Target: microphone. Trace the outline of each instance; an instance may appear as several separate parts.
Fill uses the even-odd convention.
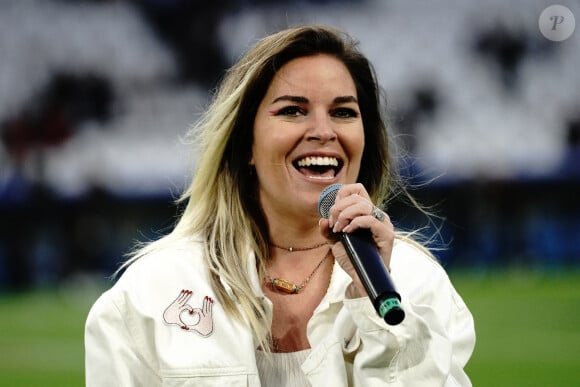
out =
[[[345,249],[377,313],[388,325],[397,325],[404,319],[405,313],[400,304],[401,297],[395,289],[388,272],[372,238],[372,235],[368,229],[358,229],[351,233],[338,232],[337,234]],[[334,203],[341,184],[334,184],[325,188],[320,195],[318,203],[318,211],[322,217],[328,219],[330,213],[330,209]]]

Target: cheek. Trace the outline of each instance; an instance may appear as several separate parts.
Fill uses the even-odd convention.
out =
[[[359,128],[361,129],[350,132],[347,137],[343,139],[343,143],[352,161],[361,160],[363,151],[365,146],[365,138],[363,128]]]
[[[257,170],[267,171],[279,168],[285,166],[285,159],[288,149],[285,143],[276,137],[270,136],[258,135],[254,140],[252,147],[252,151],[251,164],[255,166]]]
[[[348,155],[349,159],[350,168],[349,174],[355,181],[359,173],[362,161],[362,157],[365,145],[365,140],[364,133],[361,128],[360,132],[356,132],[343,141],[343,145]]]
[[[254,142],[252,148],[252,155],[254,160],[258,159],[272,163],[278,164],[283,163],[286,157],[293,148],[294,148],[300,137],[298,137],[293,133],[292,128],[288,128],[283,125],[278,124],[265,128],[264,127],[254,131]]]

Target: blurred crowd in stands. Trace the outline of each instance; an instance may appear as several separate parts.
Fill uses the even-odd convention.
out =
[[[323,23],[343,28],[359,38],[362,50],[371,58],[384,88],[391,128],[400,146],[401,171],[415,187],[413,193],[441,217],[430,220],[395,202],[387,209],[399,228],[425,227],[425,234],[434,236],[437,257],[449,268],[474,268],[478,270],[524,265],[545,269],[580,266],[580,32],[556,43],[543,37],[538,28],[538,16],[550,3],[545,0],[440,2],[361,0],[244,1],[150,0],[123,1],[7,0],[0,3],[0,290],[50,286],[78,275],[110,276],[134,241],[152,239],[169,230],[178,210],[172,203],[186,183],[195,162],[195,144],[187,144],[185,134],[210,100],[212,90],[229,65],[255,40],[281,27],[304,23]],[[580,4],[561,0],[575,15],[580,16]]]

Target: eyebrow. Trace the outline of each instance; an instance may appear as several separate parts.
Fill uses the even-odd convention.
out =
[[[308,101],[308,99],[304,97],[298,96],[284,95],[279,97],[278,97],[273,100],[272,103],[275,103],[281,101],[287,101],[299,103],[307,103]]]
[[[334,103],[340,104],[343,103],[348,103],[352,102],[354,103],[358,103],[358,100],[353,96],[341,96],[334,99]]]
[[[307,103],[309,102],[307,98],[300,96],[284,95],[274,99],[271,103],[275,103],[281,101],[288,101],[298,103]],[[335,98],[333,102],[336,104],[347,103],[353,102],[358,103],[357,99],[353,96],[340,96]]]

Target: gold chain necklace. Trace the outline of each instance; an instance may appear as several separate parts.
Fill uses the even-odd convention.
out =
[[[271,349],[272,351],[277,353],[284,352],[291,352],[286,350],[280,345],[280,339],[272,335],[271,337],[270,335],[270,341]],[[334,266],[334,261],[331,266],[330,275],[329,273],[327,288],[327,292],[330,285],[332,278]],[[323,262],[325,260],[328,255],[327,255],[323,258]]]
[[[271,243],[272,246],[279,249],[286,250],[289,252],[304,251],[312,250],[322,246],[327,245],[327,241],[310,247],[291,247],[293,246],[288,247],[284,247]]]
[[[272,278],[266,271],[266,277],[267,283],[271,286],[273,290],[277,290],[289,294],[298,294],[308,283],[312,277],[317,271],[321,266],[323,262],[327,259],[330,254],[331,250],[329,250],[320,261],[314,269],[306,279],[299,285],[287,280],[279,278]]]

